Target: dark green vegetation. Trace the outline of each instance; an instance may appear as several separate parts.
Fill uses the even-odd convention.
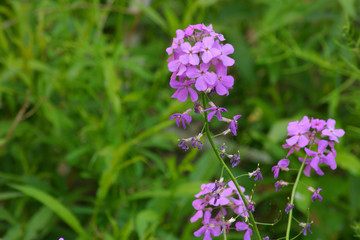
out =
[[[305,239],[352,239],[360,234],[360,68],[360,3],[355,0],[300,0],[296,1],[268,0],[239,1],[235,0],[217,0],[177,1],[153,0],[149,6],[135,1],[110,0],[76,1],[65,0],[51,1],[2,0],[0,6],[0,239],[58,239],[61,235],[66,239],[194,239],[192,233],[201,223],[191,224],[188,219],[195,213],[191,205],[193,195],[199,191],[201,183],[213,181],[221,172],[220,166],[211,151],[190,151],[185,153],[176,146],[179,136],[192,136],[202,129],[195,122],[187,131],[179,131],[168,118],[172,113],[185,111],[191,104],[181,104],[170,98],[173,92],[168,85],[170,74],[167,69],[165,48],[170,45],[176,29],[197,23],[213,24],[215,31],[223,34],[234,47],[236,64],[229,69],[236,81],[230,96],[215,100],[234,114],[242,114],[244,118],[239,119],[239,136],[227,138],[234,151],[241,147],[242,161],[234,175],[253,171],[259,162],[265,179],[257,185],[255,198],[257,209],[255,217],[258,221],[273,222],[281,216],[290,192],[290,186],[278,194],[274,191],[271,167],[287,153],[280,146],[284,143],[287,121],[300,119],[305,115],[326,119],[333,118],[337,120],[336,128],[342,128],[347,132],[336,147],[338,152],[336,172],[324,167],[325,176],[302,177],[306,183],[322,188],[323,202],[310,203],[310,193],[305,190],[299,196],[295,216],[301,220],[306,220],[307,208],[311,207],[310,217],[314,222],[311,235]],[[285,215],[274,228],[260,227],[261,232],[273,238],[284,236],[286,220]],[[246,177],[238,181],[250,191],[254,183]],[[239,239],[243,234],[231,234],[228,239]],[[225,127],[219,124],[214,126],[220,133]],[[294,234],[301,229],[294,224]]]

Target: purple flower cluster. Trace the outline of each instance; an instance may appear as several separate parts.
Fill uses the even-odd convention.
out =
[[[335,142],[339,142],[338,138],[343,136],[345,133],[343,129],[335,129],[335,120],[329,118],[327,121],[313,118],[311,120],[305,115],[301,121],[290,122],[287,128],[290,138],[286,139],[286,144],[282,146],[285,148],[290,148],[290,149],[286,157],[290,156],[295,150],[299,151],[303,147],[307,155],[307,159],[299,158],[299,161],[305,161],[305,165],[304,174],[309,177],[312,169],[319,175],[325,175],[318,164],[324,164],[329,166],[333,171],[337,167],[335,159],[336,155],[336,152],[334,148]],[[317,151],[309,150],[313,145],[317,145]]]
[[[173,40],[172,45],[165,50],[170,56],[168,60],[168,69],[172,74],[170,80],[170,86],[176,90],[172,97],[177,99],[181,102],[185,102],[190,95],[191,101],[195,102],[198,98],[198,92],[208,92],[212,91],[220,95],[228,95],[234,84],[234,78],[227,74],[227,67],[232,66],[235,61],[227,55],[234,53],[234,47],[230,44],[226,44],[220,43],[225,40],[222,34],[218,34],[213,30],[212,25],[206,26],[203,24],[189,25],[185,30],[176,30],[176,36]]]
[[[201,187],[201,191],[194,196],[198,199],[193,201],[192,205],[197,211],[190,221],[194,222],[203,217],[202,224],[204,225],[198,230],[194,232],[195,236],[199,237],[203,234],[205,240],[211,239],[211,236],[218,236],[223,233],[228,233],[230,227],[235,220],[233,217],[226,220],[227,212],[224,207],[231,208],[232,212],[244,218],[244,220],[235,223],[235,227],[237,231],[245,231],[244,239],[251,239],[252,231],[247,223],[249,215],[246,206],[242,200],[238,191],[234,183],[231,181],[226,184],[221,180],[214,183],[202,184]],[[246,194],[245,197],[248,201],[247,205],[251,205],[251,211],[254,211],[254,204]],[[242,187],[240,187],[242,192],[246,190]],[[215,215],[213,219],[211,215]],[[212,213],[216,212],[216,214]]]

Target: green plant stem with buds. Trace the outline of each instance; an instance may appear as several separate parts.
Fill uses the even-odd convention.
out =
[[[302,163],[296,178],[292,191],[291,195],[290,204],[293,204],[294,202],[296,190],[302,173],[308,156],[306,155]],[[287,226],[286,235],[285,239],[288,240],[290,239],[290,231],[292,222],[292,218],[293,208],[292,208],[289,213],[288,223]],[[311,144],[310,147],[311,149]]]
[[[241,190],[239,185],[231,171],[220,156],[214,143],[210,133],[209,124],[207,120],[207,112],[204,112],[204,117],[206,134],[208,139],[215,154],[217,158],[220,162],[229,175],[231,179],[234,183],[244,203],[246,208],[248,207],[247,198],[246,200],[245,196]],[[248,212],[253,229],[258,240],[262,240],[254,218],[252,212],[248,211]],[[206,107],[205,95],[203,92],[202,97],[202,102],[205,109]]]

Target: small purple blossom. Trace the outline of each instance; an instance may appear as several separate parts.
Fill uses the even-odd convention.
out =
[[[286,140],[287,144],[291,146],[298,144],[301,148],[306,146],[309,142],[309,140],[306,135],[306,134],[309,130],[310,126],[310,121],[308,117],[304,116],[302,120],[299,122],[300,121],[291,122],[289,123],[287,128],[288,132],[288,136],[292,136],[291,138],[287,139]]]
[[[277,163],[278,164],[272,167],[272,171],[274,175],[274,179],[276,179],[278,177],[280,169],[284,171],[288,171],[290,169],[286,168],[289,166],[289,160],[287,159],[282,159]]]
[[[343,129],[335,129],[335,125],[336,121],[333,119],[328,119],[326,124],[326,128],[322,131],[322,134],[329,137],[329,139],[338,143],[339,143],[338,137],[342,137],[345,133]]]
[[[184,129],[186,129],[186,125],[185,122],[188,123],[190,123],[192,119],[190,115],[187,114],[193,110],[189,109],[184,112],[185,113],[179,114],[181,113],[176,113],[170,116],[170,120],[176,119],[175,120],[175,121],[178,127],[180,127],[180,122],[181,120]]]
[[[184,53],[179,58],[179,59],[182,64],[186,64],[197,65],[199,64],[199,56],[195,53],[198,53],[199,52],[201,47],[201,43],[198,42],[192,47],[189,42],[185,42],[181,44],[181,49]]]
[[[198,114],[203,112],[204,109],[202,103],[200,102],[195,102],[194,105],[194,112]]]
[[[228,156],[230,159],[230,163],[232,164],[232,168],[236,167],[240,162],[240,154],[235,154],[231,155],[228,155]]]
[[[226,147],[225,142],[220,148],[220,153],[221,151],[220,156],[222,158],[224,158],[226,149],[227,149],[227,145]]]
[[[236,222],[235,225],[237,231],[245,231],[244,238],[244,240],[251,240],[252,232],[251,228],[244,222]]]
[[[249,199],[247,206],[247,210],[251,212],[254,212],[255,210],[255,202],[254,202],[250,200]]]
[[[311,229],[310,231],[311,223],[299,223],[299,226],[303,228],[300,232],[303,233],[304,236],[308,235],[307,234],[308,231],[311,235],[312,234]]]
[[[283,186],[287,186],[289,183],[285,181],[281,180],[279,182],[278,180],[275,184],[276,192],[280,191],[278,192],[280,192]]]
[[[225,108],[221,107],[217,107],[213,102],[209,102],[210,108],[204,110],[204,112],[206,111],[210,111],[207,116],[207,119],[209,123],[215,114],[216,114],[216,116],[220,122],[221,121],[223,120],[221,114],[221,112],[228,112]]]
[[[170,83],[173,88],[177,89],[173,95],[170,97],[175,98],[176,98],[181,102],[185,102],[187,99],[189,95],[192,102],[193,102],[197,101],[198,97],[198,95],[197,93],[192,87],[195,81],[193,80],[185,80],[184,82],[180,82],[175,80],[170,81]]]
[[[184,150],[187,151],[189,148],[187,145],[185,140],[181,140],[179,144],[177,145],[180,147]]]
[[[311,121],[311,128],[317,130],[315,131],[319,131],[318,132],[323,130],[326,124],[327,123],[323,120],[317,119],[312,118]]]
[[[317,199],[321,202],[323,199],[321,195],[320,196],[320,191],[322,191],[321,187],[320,189],[319,187],[316,191],[313,187],[309,186],[307,189],[312,192],[313,192],[313,194],[311,198],[312,200],[313,201]]]
[[[234,79],[232,76],[228,75],[227,74],[227,68],[221,63],[219,62],[215,65],[217,78],[215,84],[214,82],[214,87],[217,94],[221,96],[224,95],[229,95],[229,89],[232,89],[234,84]]]
[[[201,237],[199,236],[204,235],[204,240],[211,240],[211,235],[214,236],[219,236],[221,233],[221,229],[220,225],[216,224],[216,220],[215,219],[211,219],[211,213],[208,211],[206,211],[204,215],[204,217],[203,222],[202,220],[203,225],[201,228],[194,232],[194,235],[197,237]]]
[[[197,136],[190,139],[190,142],[193,147],[194,148],[198,148],[200,151],[202,148],[203,144],[200,139],[202,136],[202,135],[200,132]]]
[[[290,211],[294,206],[294,204],[287,203],[285,210],[285,211],[288,215]]]
[[[269,237],[267,235],[264,239],[263,237],[263,240],[269,240]]]
[[[212,37],[204,37],[202,41],[202,46],[200,50],[203,53],[201,57],[204,63],[206,63],[210,62],[213,58],[218,56],[221,52],[217,49],[213,47],[214,43],[214,38]]]
[[[250,173],[248,173],[250,178],[254,176],[255,176],[254,178],[255,182],[257,180],[263,180],[262,173],[261,175],[260,168],[257,168],[256,170]]]

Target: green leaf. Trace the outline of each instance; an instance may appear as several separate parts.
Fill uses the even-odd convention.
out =
[[[39,233],[41,233],[41,231],[44,231],[53,217],[54,216],[52,211],[48,208],[43,206],[40,210],[36,212],[28,223],[25,234],[24,240],[34,240],[39,239]]]
[[[158,218],[159,218],[158,213],[153,210],[147,209],[142,211],[136,216],[136,230],[139,237],[139,239],[143,238],[147,229],[156,224],[157,224]]]
[[[340,3],[345,12],[351,17],[354,18],[356,15],[355,1],[353,0],[339,0]]]
[[[360,161],[356,156],[349,152],[342,151],[338,151],[336,159],[336,161],[339,167],[355,175],[356,176],[360,176]]]
[[[86,237],[86,234],[79,221],[65,206],[56,199],[50,195],[38,189],[31,186],[22,185],[14,184],[9,184],[9,186],[23,193],[24,194],[33,198],[40,202],[46,206],[50,209],[57,215],[66,223],[76,232],[83,237]]]
[[[160,26],[163,30],[166,30],[167,28],[167,24],[166,22],[161,15],[152,8],[151,7],[136,1],[133,1],[133,4],[137,6],[137,7],[141,9],[144,14],[145,15],[150,18],[153,22]]]

